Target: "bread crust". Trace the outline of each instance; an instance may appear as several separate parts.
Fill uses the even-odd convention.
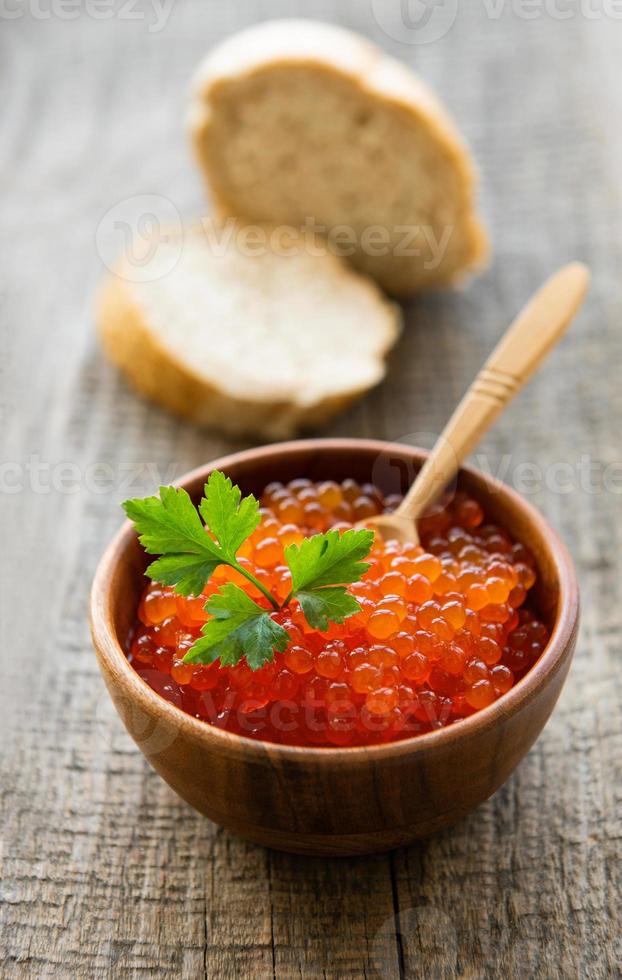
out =
[[[373,283],[360,276],[361,286],[369,288],[370,302],[383,303],[386,310],[386,329],[378,355],[376,380],[371,384],[327,395],[317,402],[308,404],[278,397],[277,392],[271,398],[254,395],[246,399],[237,397],[196,372],[159,338],[148,322],[148,316],[138,300],[132,283],[124,275],[124,269],[121,265],[117,273],[108,277],[96,297],[96,319],[102,347],[108,357],[143,395],[182,418],[228,435],[281,439],[289,438],[300,430],[320,427],[383,379],[385,372],[384,359],[401,332],[401,314],[397,306],[384,300]],[[355,276],[340,260],[334,259],[336,266],[343,265],[344,275]]]
[[[269,21],[235,35],[210,52],[195,74],[189,116],[189,128],[195,156],[203,173],[216,209],[220,215],[255,220],[259,215],[240,214],[235,200],[229,197],[225,181],[221,179],[210,149],[210,135],[213,102],[231,81],[258,77],[267,72],[303,66],[310,67],[349,84],[360,94],[403,116],[405,123],[424,128],[452,166],[458,191],[456,205],[462,255],[460,267],[449,270],[439,267],[413,286],[413,278],[386,262],[374,269],[371,263],[364,268],[392,295],[407,296],[414,292],[444,284],[456,285],[486,264],[489,253],[488,236],[475,208],[477,173],[469,152],[456,126],[444,107],[424,82],[409,69],[357,34],[329,25],[306,20]]]

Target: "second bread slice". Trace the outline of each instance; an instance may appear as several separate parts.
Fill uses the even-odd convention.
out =
[[[320,239],[298,239],[285,230],[266,225],[248,229],[228,221],[223,227],[208,220],[180,241],[173,238],[160,244],[153,259],[138,269],[123,262],[101,292],[97,315],[104,350],[141,392],[183,417],[230,434],[247,434],[275,438],[290,436],[300,428],[322,424],[385,376],[384,358],[399,334],[401,320],[398,308],[385,300],[373,283],[350,270]]]

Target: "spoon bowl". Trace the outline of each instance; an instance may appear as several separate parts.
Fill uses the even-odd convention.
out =
[[[534,666],[509,692],[487,708],[448,727],[405,740],[368,747],[333,748],[291,747],[255,740],[222,730],[188,715],[147,686],[127,660],[125,650],[145,584],[144,571],[148,562],[130,522],[125,523],[103,556],[92,587],[90,611],[92,637],[103,678],[127,730],[150,763],[183,799],[215,822],[260,844],[294,852],[328,855],[350,855],[393,849],[458,821],[496,791],[505,782],[541,732],[557,700],[570,665],[578,630],[579,604],[576,575],[566,549],[539,513],[524,499],[505,486],[465,467],[458,474],[457,485],[480,501],[491,519],[499,522],[534,552],[539,571],[535,600],[551,631],[549,643]],[[423,450],[371,440],[337,439],[292,442],[250,450],[215,461],[178,481],[197,500],[211,470],[221,469],[246,492],[258,493],[273,479],[285,482],[302,476],[315,480],[352,478],[376,483],[385,493],[405,492],[427,457]]]

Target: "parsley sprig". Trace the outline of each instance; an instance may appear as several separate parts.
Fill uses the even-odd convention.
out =
[[[152,580],[170,586],[183,596],[200,595],[214,572],[221,564],[231,567],[255,586],[272,608],[265,608],[234,583],[225,584],[209,598],[204,608],[210,617],[202,628],[202,634],[183,659],[187,662],[209,664],[219,660],[223,666],[234,666],[244,656],[250,668],[256,670],[273,659],[275,650],[283,652],[291,640],[289,633],[271,616],[297,600],[309,625],[314,629],[325,632],[331,623],[341,624],[361,608],[346,586],[359,580],[370,566],[364,560],[371,550],[374,534],[368,530],[331,531],[308,538],[285,549],[284,556],[292,577],[291,592],[282,604],[237,558],[240,548],[261,522],[259,503],[253,495],[242,497],[241,491],[219,470],[210,475],[197,510],[185,489],[161,486],[158,497],[128,500],[123,505],[127,516],[134,522],[141,543],[149,554],[160,556],[147,567],[146,573]]]

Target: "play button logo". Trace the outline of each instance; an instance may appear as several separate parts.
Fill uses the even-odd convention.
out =
[[[439,40],[447,34],[456,20],[458,9],[458,0],[372,0],[372,8],[375,20],[385,33],[394,40],[407,44],[427,44]]]

